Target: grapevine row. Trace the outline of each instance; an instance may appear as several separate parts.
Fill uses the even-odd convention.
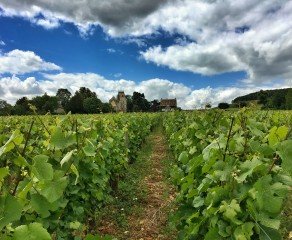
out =
[[[252,239],[273,240],[282,239],[279,232],[281,212],[288,192],[291,188],[292,184],[291,176],[292,172],[292,142],[291,135],[292,117],[291,112],[270,112],[264,111],[256,113],[252,110],[244,109],[238,112],[210,111],[206,112],[180,113],[168,114],[164,116],[164,127],[169,140],[170,146],[177,160],[172,173],[172,177],[178,188],[178,210],[174,219],[180,232],[178,239],[192,239],[217,240],[224,239],[247,240]]]
[[[156,120],[157,116],[149,114],[144,114],[96,116],[85,115],[81,116],[74,116],[70,115],[59,117],[53,116],[11,117],[2,118],[0,124],[0,184],[1,189],[0,204],[0,238],[17,240],[27,236],[31,239],[80,239],[90,232],[89,226],[94,224],[96,211],[104,206],[110,197],[110,193],[117,188],[118,180],[125,175],[130,162],[134,160],[140,145],[151,129]]]

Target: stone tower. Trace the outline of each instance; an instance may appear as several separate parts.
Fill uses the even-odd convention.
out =
[[[116,112],[127,112],[127,101],[124,91],[119,91],[117,97],[118,98],[112,97],[109,102],[113,108]]]

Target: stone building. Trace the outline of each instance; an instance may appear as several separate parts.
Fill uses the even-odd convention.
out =
[[[124,91],[119,91],[117,97],[112,97],[109,101],[109,102],[113,109],[117,112],[127,112],[127,101]]]
[[[160,109],[163,111],[172,111],[176,109],[177,109],[177,102],[176,98],[174,99],[161,99],[160,104]]]

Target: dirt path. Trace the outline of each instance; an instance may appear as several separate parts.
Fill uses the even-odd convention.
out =
[[[129,217],[129,239],[137,240],[138,239],[142,240],[165,239],[169,239],[170,236],[165,236],[165,229],[167,224],[168,216],[168,212],[174,199],[173,193],[171,193],[171,187],[166,183],[163,170],[164,168],[165,160],[167,160],[168,155],[168,151],[165,139],[160,130],[153,136],[153,151],[150,157],[150,168],[149,175],[142,180],[142,184],[145,184],[148,194],[146,201],[144,205],[140,214],[135,214]]]
[[[174,203],[175,193],[168,179],[168,172],[171,166],[172,158],[168,149],[165,137],[161,127],[150,134],[141,150],[137,160],[129,174],[123,183],[119,184],[121,187],[120,192],[116,198],[117,200],[107,211],[105,218],[101,220],[101,224],[98,229],[102,234],[110,234],[120,240],[169,240],[176,239],[174,230],[169,226],[168,221],[169,215],[174,207]],[[122,218],[116,222],[117,218]]]

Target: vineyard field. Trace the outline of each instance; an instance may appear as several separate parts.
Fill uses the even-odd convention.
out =
[[[176,216],[176,223],[180,231],[178,239],[203,239],[207,240],[222,239],[246,240],[250,239],[273,240],[282,239],[279,229],[281,222],[281,213],[286,200],[287,192],[291,194],[292,154],[292,141],[291,137],[292,115],[290,111],[264,111],[256,112],[252,110],[244,109],[234,112],[211,111],[186,114],[170,114],[164,117],[164,124],[171,148],[175,155],[177,162],[172,173],[173,178],[179,190],[177,201],[179,206]],[[281,234],[287,239],[292,225]]]
[[[260,111],[244,108],[237,111],[211,110],[202,111],[158,113],[134,113],[126,114],[42,116],[38,115],[0,118],[0,239],[14,240],[33,239],[45,240],[80,239],[93,240],[118,238],[100,235],[95,224],[96,214],[100,209],[106,208],[122,180],[135,162],[145,139],[157,126],[161,127],[174,161],[170,163],[169,179],[176,190],[175,207],[169,221],[177,230],[177,235],[172,239],[187,240],[222,240],[226,239],[239,240],[270,240],[287,239],[292,230],[289,221],[291,217],[291,210],[285,210],[285,206],[291,195],[292,179],[292,111]],[[146,156],[145,161],[154,157]]]
[[[93,220],[95,211],[103,207],[112,191],[117,187],[119,179],[125,175],[130,162],[135,161],[135,157],[143,140],[149,133],[152,127],[157,121],[157,116],[150,114],[130,114],[132,115],[82,116],[69,115],[60,117],[51,116],[7,117],[1,118],[0,127],[0,178],[1,182],[0,211],[0,239],[24,239],[23,236],[30,236],[25,239],[70,239],[74,237],[84,238],[89,229],[81,226],[89,226]]]

